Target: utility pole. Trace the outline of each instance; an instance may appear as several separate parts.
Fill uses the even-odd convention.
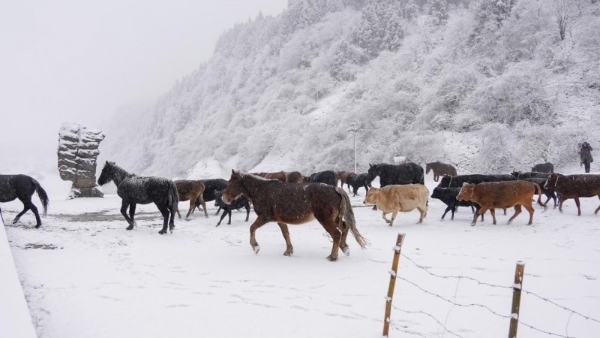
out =
[[[357,171],[356,151],[356,132],[360,131],[357,128],[357,124],[356,122],[352,122],[350,130],[349,128],[348,131],[353,133],[354,151],[354,173],[358,172]]]

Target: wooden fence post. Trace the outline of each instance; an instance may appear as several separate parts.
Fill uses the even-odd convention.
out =
[[[521,295],[524,273],[524,263],[519,261],[516,266],[514,283],[513,288],[513,297],[512,304],[510,325],[509,332],[509,338],[516,338],[518,325]]]
[[[386,307],[385,312],[383,332],[383,336],[388,337],[393,296],[394,292],[395,285],[398,265],[402,246],[405,234],[398,234],[396,245],[394,249],[395,250],[392,266],[392,270],[390,270],[390,281],[387,295],[386,300]]]

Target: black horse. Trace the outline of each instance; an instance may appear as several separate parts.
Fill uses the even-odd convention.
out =
[[[424,184],[424,171],[423,167],[415,163],[410,162],[408,163],[399,165],[383,164],[374,164],[376,165],[369,164],[369,167],[367,175],[367,181],[370,184],[378,175],[380,178],[380,187],[384,187],[388,185],[417,184]]]
[[[37,207],[33,204],[31,199],[34,192],[36,191],[42,203],[44,211],[42,216],[46,216],[49,200],[46,192],[36,180],[29,176],[25,175],[0,175],[0,202],[9,202],[18,198],[23,204],[24,208],[14,219],[13,224],[18,222],[21,216],[29,210],[32,210],[36,219],[36,228],[40,227],[42,223],[38,211]],[[4,224],[4,222],[0,208],[0,219],[1,217]]]
[[[354,175],[348,175],[346,181],[349,186],[352,186],[353,190],[353,197],[357,196],[357,192],[360,187],[364,187],[367,193],[368,192],[370,184],[368,181],[366,173],[360,173],[362,174]]]
[[[326,170],[320,172],[314,173],[308,176],[304,176],[303,181],[305,183],[322,183],[327,184],[333,186],[337,186],[337,177],[334,171],[330,170]]]
[[[229,220],[227,224],[231,224],[231,218],[232,210],[238,210],[244,207],[247,213],[246,220],[244,221],[248,221],[250,212],[250,201],[246,196],[242,195],[235,199],[229,203],[225,203],[222,199],[222,191],[215,191],[215,206],[223,209],[223,213],[219,221],[216,226],[219,226],[226,215],[229,215]]]
[[[172,180],[159,177],[142,177],[129,173],[112,162],[107,161],[98,180],[98,185],[104,185],[112,180],[117,187],[117,193],[122,199],[122,203],[121,212],[129,224],[126,230],[132,230],[135,224],[134,219],[136,204],[144,204],[155,203],[164,218],[163,228],[158,233],[165,234],[167,230],[167,224],[169,224],[169,229],[172,233],[174,226],[174,218],[179,200],[176,186]],[[126,214],[129,206],[129,216]]]
[[[205,202],[212,201],[216,199],[216,191],[220,191],[224,190],[227,185],[227,180],[223,179],[202,179],[201,182],[205,185],[205,189],[203,194],[203,198]],[[197,209],[201,211],[201,205],[198,199],[195,204]],[[218,215],[221,209],[220,206],[215,214]]]

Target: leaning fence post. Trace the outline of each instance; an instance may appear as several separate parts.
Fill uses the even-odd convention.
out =
[[[390,281],[387,295],[386,300],[386,307],[385,312],[383,332],[383,336],[388,337],[390,321],[391,312],[392,304],[392,300],[394,292],[395,285],[398,265],[401,251],[402,244],[405,236],[405,234],[398,234],[396,245],[393,250],[395,251],[392,265],[392,270],[390,270]]]
[[[511,314],[511,318],[509,332],[509,338],[516,338],[519,318],[520,303],[524,272],[524,263],[519,261],[516,266],[514,283],[513,288],[513,296]]]

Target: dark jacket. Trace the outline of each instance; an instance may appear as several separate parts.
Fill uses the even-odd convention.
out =
[[[579,153],[580,155],[581,163],[589,163],[593,162],[593,158],[591,154],[592,148],[589,144],[585,143],[581,147]]]

